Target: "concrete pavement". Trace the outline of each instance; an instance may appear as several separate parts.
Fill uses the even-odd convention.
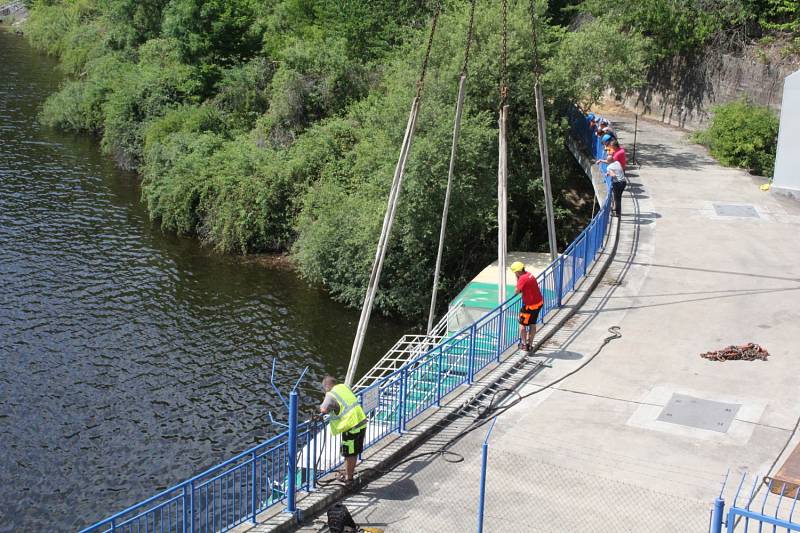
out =
[[[707,531],[709,507],[727,470],[766,473],[787,444],[800,415],[800,362],[796,349],[800,335],[800,249],[797,245],[800,216],[799,203],[763,192],[746,172],[717,165],[702,147],[689,143],[684,132],[658,123],[639,120],[637,156],[642,168],[630,173],[631,184],[625,194],[618,253],[604,279],[581,309],[535,356],[553,366],[541,369],[518,393],[508,401],[514,404],[500,416],[490,440],[485,531]],[[488,426],[482,426],[450,448],[457,455],[419,457],[376,480],[346,501],[357,522],[394,531],[475,531],[481,447]],[[768,361],[712,362],[698,357],[701,352],[751,341],[761,344],[772,354]],[[631,144],[632,116],[612,116],[623,143]],[[614,325],[620,326],[623,338],[611,341],[594,359],[590,359]],[[577,372],[545,391],[540,388],[573,371]],[[307,530],[320,530],[319,522]]]

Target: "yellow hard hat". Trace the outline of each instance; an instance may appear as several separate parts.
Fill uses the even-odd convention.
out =
[[[525,266],[522,262],[518,261],[516,261],[510,265],[510,268],[512,272],[516,273],[524,270]]]

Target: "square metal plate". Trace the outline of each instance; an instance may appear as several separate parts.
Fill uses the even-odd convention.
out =
[[[674,393],[660,414],[657,420],[707,430],[726,433],[735,417],[741,405],[707,400],[682,394]]]
[[[758,213],[753,205],[743,205],[719,203],[713,203],[714,208],[717,216],[741,217],[752,218],[760,218]]]

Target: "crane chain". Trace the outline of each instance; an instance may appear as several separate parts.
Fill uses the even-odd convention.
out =
[[[437,0],[428,41],[421,69],[420,77],[417,83],[417,92],[416,94],[417,98],[421,97],[423,88],[431,50],[434,37],[437,26],[439,16],[441,12],[441,0]]]
[[[535,79],[537,82],[541,79],[542,69],[539,55],[537,30],[538,24],[538,16],[535,3],[532,3],[531,7],[532,23],[532,39],[534,58],[534,73]]]
[[[501,63],[500,92],[500,106],[501,108],[506,105],[508,94],[507,77],[507,28],[508,6],[507,0],[502,0],[502,40]]]
[[[468,65],[469,54],[473,37],[474,19],[476,4],[477,0],[472,0],[470,10],[469,24],[468,28],[467,39],[466,43],[465,50],[464,60],[461,72],[462,74],[466,73]]]

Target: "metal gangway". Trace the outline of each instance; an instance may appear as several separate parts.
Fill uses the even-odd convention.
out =
[[[458,326],[463,309],[463,304],[459,303],[447,309],[448,311],[433,328],[428,334],[411,334],[402,336],[370,370],[354,384],[353,390],[358,391],[366,388],[397,370],[409,361],[422,355],[460,329]]]

